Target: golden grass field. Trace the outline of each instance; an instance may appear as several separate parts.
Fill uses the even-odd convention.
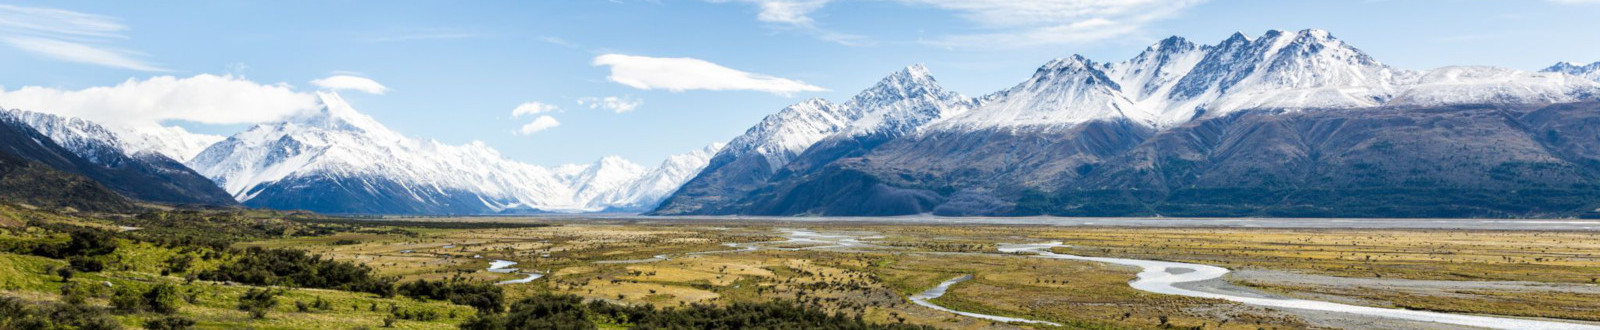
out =
[[[1600,272],[1600,233],[1410,230],[1335,230],[985,226],[853,225],[804,224],[810,230],[869,233],[883,237],[870,240],[876,247],[857,251],[756,251],[681,256],[690,251],[736,250],[722,244],[781,240],[780,226],[757,223],[590,223],[571,221],[549,228],[429,231],[418,237],[355,236],[254,242],[266,246],[297,246],[340,259],[364,262],[388,273],[417,278],[439,278],[462,271],[482,270],[490,258],[518,261],[517,267],[549,273],[545,279],[507,287],[513,295],[547,292],[569,293],[607,301],[663,305],[790,299],[834,310],[862,313],[874,321],[926,324],[949,328],[1019,327],[936,312],[908,303],[904,297],[961,274],[976,274],[975,280],[959,284],[936,303],[961,310],[1052,321],[1076,328],[1154,328],[1167,326],[1217,328],[1300,328],[1310,326],[1294,314],[1218,301],[1143,293],[1125,285],[1137,270],[1095,263],[1027,258],[994,253],[997,243],[1059,240],[1073,246],[1062,252],[1084,255],[1169,260],[1217,265],[1235,269],[1262,269],[1346,277],[1472,281],[1528,281],[1587,286]],[[1345,296],[1368,305],[1445,311],[1593,320],[1600,297],[1590,294],[1551,294],[1548,299],[1527,299],[1522,292],[1466,291],[1423,293],[1366,292],[1310,285],[1273,287],[1239,281],[1265,291],[1293,296]],[[477,271],[468,275],[500,281],[520,276]],[[335,246],[325,242],[357,238],[361,244]],[[673,256],[665,261],[643,260],[658,255]],[[606,264],[597,262],[626,260],[643,262]]]
[[[433,219],[424,221],[509,221],[549,223],[553,226],[528,228],[363,230],[322,236],[257,240],[234,245],[301,249],[333,259],[363,264],[402,281],[462,277],[497,282],[526,276],[484,271],[492,259],[516,261],[513,267],[546,275],[530,283],[505,285],[507,301],[540,293],[564,293],[613,303],[669,306],[788,300],[881,323],[906,323],[958,329],[1047,327],[1042,325],[1006,324],[941,312],[911,303],[906,297],[961,275],[974,275],[932,302],[956,310],[1056,322],[1067,328],[1112,329],[1194,328],[1215,329],[1288,329],[1335,327],[1294,313],[1221,301],[1146,293],[1127,286],[1138,269],[1090,262],[1057,260],[998,253],[998,244],[1059,241],[1071,246],[1057,252],[1081,255],[1178,261],[1328,278],[1380,280],[1401,289],[1381,290],[1315,282],[1258,281],[1247,277],[1230,277],[1231,283],[1273,294],[1375,306],[1500,315],[1600,321],[1600,289],[1592,289],[1600,279],[1600,233],[1515,231],[1183,228],[1156,228],[738,222],[734,221],[596,221],[521,219]],[[428,310],[447,316],[435,321],[397,321],[395,328],[447,329],[474,315],[473,308],[437,302],[329,290],[289,289],[280,301],[327,300],[333,309],[303,312],[288,304],[279,305],[266,320],[253,320],[232,305],[247,287],[160,275],[160,263],[180,251],[142,243],[124,246],[112,256],[128,267],[74,277],[75,283],[143,286],[158,282],[179,283],[185,292],[203,292],[180,312],[207,328],[378,328],[393,308]],[[0,278],[5,294],[35,300],[55,300],[62,283],[47,271],[63,261],[0,253]],[[1491,287],[1459,289],[1407,287],[1412,280],[1542,284],[1556,289],[1534,292]],[[827,248],[815,241],[785,241],[790,228],[852,236],[864,245]],[[125,325],[138,326],[143,315],[117,316]],[[204,260],[193,266],[198,269],[214,268],[224,260]]]

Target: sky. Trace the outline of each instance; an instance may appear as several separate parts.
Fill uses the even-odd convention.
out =
[[[975,97],[1016,85],[1049,60],[1079,54],[1100,61],[1121,61],[1166,36],[1178,35],[1202,44],[1214,44],[1239,31],[1255,37],[1270,29],[1324,29],[1389,65],[1420,70],[1452,65],[1488,65],[1535,71],[1560,61],[1600,62],[1600,0],[1207,0],[708,0],[386,1],[55,1],[0,1],[0,106],[66,114],[123,126],[179,126],[194,132],[227,135],[314,107],[313,91],[336,90],[357,109],[405,135],[459,145],[480,140],[512,159],[540,165],[590,162],[615,154],[645,165],[741,134],[764,116],[814,96],[841,102],[895,70],[924,63],[944,87]]]

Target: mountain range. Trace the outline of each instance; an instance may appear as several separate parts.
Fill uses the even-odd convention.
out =
[[[354,109],[334,92],[318,93],[319,107],[280,122],[259,125],[226,138],[189,133],[178,128],[138,129],[108,128],[86,120],[19,110],[6,110],[2,116],[68,155],[61,157],[33,156],[41,152],[23,153],[21,158],[39,160],[67,173],[77,173],[132,200],[167,204],[228,206],[234,205],[345,214],[494,214],[564,212],[637,212],[650,209],[703,167],[721,143],[671,157],[655,168],[644,167],[617,157],[607,157],[592,164],[574,164],[548,168],[512,161],[480,142],[457,146],[402,136]]]
[[[1216,44],[1197,44],[1180,37],[1165,38],[1123,62],[1099,62],[1079,55],[1050,60],[1016,86],[974,98],[943,88],[924,65],[913,65],[890,74],[847,100],[808,99],[775,112],[732,140],[671,157],[652,168],[609,156],[592,163],[545,167],[509,160],[483,143],[453,145],[405,136],[362,114],[333,92],[318,92],[316,109],[225,137],[190,133],[179,128],[106,126],[85,120],[20,110],[5,110],[0,116],[0,186],[9,190],[0,197],[38,205],[128,211],[137,201],[173,205],[245,206],[349,214],[465,215],[600,212],[646,212],[657,215],[1014,216],[1049,215],[1076,216],[1545,217],[1600,215],[1600,97],[1600,64],[1561,62],[1539,72],[1457,65],[1418,72],[1386,65],[1323,30],[1271,31],[1255,38],[1239,32]]]
[[[657,169],[649,169],[612,156],[591,164],[547,168],[509,160],[484,144],[451,145],[406,137],[354,110],[335,93],[319,92],[319,108],[278,123],[258,125],[206,148],[186,164],[215,181],[243,205],[281,209],[299,209],[330,213],[410,214],[493,214],[516,213],[622,211],[650,208],[677,185],[662,186],[659,181],[680,182],[688,177],[680,173],[697,171],[708,153],[704,150],[673,158]]]
[[[1391,67],[1322,30],[1271,31],[1254,38],[1239,32],[1217,44],[1199,45],[1179,37],[1166,38],[1124,62],[1102,63],[1077,55],[1050,61],[1017,86],[972,99],[944,90],[921,65],[897,72],[842,105],[811,99],[771,114],[712,158],[711,164],[652,213],[662,215],[734,214],[871,216],[921,214],[995,216],[1059,215],[1082,216],[1560,216],[1589,212],[1600,205],[1600,160],[1588,150],[1600,150],[1594,121],[1600,90],[1593,65],[1559,64],[1540,73],[1489,67],[1446,67],[1421,72]]]

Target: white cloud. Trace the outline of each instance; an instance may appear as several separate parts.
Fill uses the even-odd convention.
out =
[[[974,25],[957,29],[974,32],[931,37],[923,43],[942,47],[965,48],[1021,47],[1082,43],[1106,40],[1138,33],[1147,25],[1173,17],[1185,10],[1208,0],[889,0],[909,6],[933,8],[950,12]],[[757,20],[774,25],[813,32],[819,38],[848,45],[866,43],[866,37],[823,29],[812,14],[835,1],[829,0],[709,0],[717,3],[736,2],[753,4],[758,7]],[[1600,0],[1549,0],[1560,2],[1592,2]]]
[[[873,43],[864,36],[839,32],[821,27],[810,15],[820,9],[833,0],[709,0],[717,3],[738,2],[752,4],[758,8],[756,19],[773,27],[790,30],[794,30],[813,35],[819,39],[844,45],[853,46],[869,45]]]
[[[0,89],[0,107],[29,110],[82,118],[108,125],[127,127],[149,127],[168,120],[180,120],[211,124],[233,124],[256,123],[275,121],[316,106],[315,96],[297,92],[287,84],[262,84],[231,75],[202,74],[186,78],[159,76],[143,80],[129,79],[117,85],[68,90],[46,87],[30,86],[12,90]]]
[[[112,17],[51,8],[0,5],[0,40],[14,48],[58,60],[142,71],[170,71],[164,68],[136,59],[136,53],[104,46],[109,41],[127,38],[120,33],[128,28]]]
[[[559,107],[552,105],[539,102],[525,102],[514,109],[512,112],[513,117],[520,117],[526,115],[532,115],[553,112],[559,110]]]
[[[1176,16],[1184,10],[1207,0],[1048,0],[1026,1],[990,0],[895,0],[910,5],[932,7],[950,11],[988,31],[970,34],[953,35],[937,38],[927,42],[935,45],[960,48],[1001,47],[1019,47],[1081,43],[1106,40],[1137,33],[1149,24]]]
[[[529,135],[541,131],[559,126],[560,124],[556,119],[548,115],[541,115],[532,121],[520,127],[515,133],[522,135]]]
[[[579,98],[576,102],[580,105],[589,107],[591,109],[606,109],[618,113],[631,112],[641,105],[644,101],[636,99],[611,96],[605,97],[589,97]]]
[[[363,77],[347,75],[335,75],[329,77],[313,80],[310,83],[321,88],[333,90],[353,90],[372,94],[383,95],[389,88],[371,79]]]
[[[533,120],[523,125],[513,133],[519,135],[529,135],[541,131],[559,126],[561,124],[555,118],[549,115],[542,115],[540,114],[555,112],[561,109],[556,106],[539,102],[526,102],[521,104],[512,111],[512,117],[519,117],[537,115]]]
[[[826,91],[827,89],[799,81],[731,69],[711,62],[693,58],[667,58],[611,54],[605,54],[595,58],[593,64],[597,66],[610,66],[608,80],[643,90],[663,89],[675,92],[691,90],[745,90],[760,91],[787,96],[799,92],[811,92]]]

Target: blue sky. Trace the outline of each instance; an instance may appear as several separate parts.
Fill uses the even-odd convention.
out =
[[[30,105],[82,109],[66,112],[89,117],[179,125],[198,132],[227,135],[301,106],[295,97],[322,88],[311,81],[339,76],[331,85],[360,110],[404,134],[458,144],[482,140],[513,159],[544,165],[593,161],[605,155],[619,155],[643,164],[734,137],[767,114],[811,96],[842,100],[907,64],[924,63],[946,87],[975,97],[1019,83],[1047,60],[1079,53],[1100,61],[1119,61],[1168,35],[1180,35],[1200,43],[1214,43],[1239,30],[1255,36],[1269,29],[1323,28],[1390,65],[1416,70],[1451,65],[1492,65],[1535,71],[1558,61],[1600,62],[1600,1],[1462,0],[1323,1],[985,0],[846,0],[594,1],[565,0],[521,2],[376,1],[21,1],[0,6],[0,86],[9,91],[38,86]],[[91,101],[74,100],[70,92],[164,76],[174,80],[164,92],[189,88],[229,95],[223,98],[160,98],[139,104],[145,88]],[[183,80],[204,74],[223,76],[236,87]]]

